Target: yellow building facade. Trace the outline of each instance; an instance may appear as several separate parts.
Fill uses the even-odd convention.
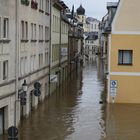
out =
[[[112,31],[110,35],[109,36],[109,43],[108,50],[109,48],[108,57],[108,69],[109,73],[108,78],[108,91],[107,98],[108,102],[123,103],[140,103],[140,13],[140,7],[139,9],[140,1],[138,0],[120,0],[115,17],[114,18],[112,25]],[[115,86],[112,84],[116,84]]]

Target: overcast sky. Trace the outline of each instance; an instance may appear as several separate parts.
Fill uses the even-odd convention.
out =
[[[85,9],[86,12],[85,13],[86,16],[89,17],[98,18],[96,19],[101,20],[103,16],[107,13],[106,7],[106,3],[109,2],[118,2],[118,0],[63,0],[67,6],[71,9],[72,5],[74,5],[75,10],[76,12],[76,10],[80,5],[81,3],[82,5]]]

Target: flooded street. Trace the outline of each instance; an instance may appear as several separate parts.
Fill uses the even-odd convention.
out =
[[[103,66],[101,62],[96,60],[91,63],[86,64],[84,68],[80,71],[73,73],[69,82],[67,82],[53,94],[45,102],[40,104],[37,110],[33,111],[29,117],[29,118],[22,120],[19,130],[19,140],[139,140],[140,136],[139,118],[140,114],[140,105],[124,104],[115,104],[109,105],[105,104],[100,104],[99,102],[104,100],[103,97],[104,92],[103,71],[102,72]]]
[[[101,94],[103,93],[104,87],[102,79],[97,71],[98,70],[100,71],[97,65],[100,65],[95,61],[88,64],[80,71],[74,73],[69,82],[64,85],[53,94],[49,99],[45,101],[45,103],[40,105],[37,111],[34,111],[29,118],[22,121],[20,129],[20,140],[33,140],[37,139],[44,140],[89,140],[93,139],[97,140],[105,136],[104,127],[104,122],[102,119],[102,113],[103,115],[102,106],[98,103],[101,99]]]

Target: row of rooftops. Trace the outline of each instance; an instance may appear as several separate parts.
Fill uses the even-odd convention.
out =
[[[85,10],[82,6],[81,4],[79,8],[78,7],[75,14],[74,9],[74,5],[71,12],[68,7],[64,2],[65,1],[59,0],[53,0],[53,2],[59,6],[60,6],[62,11],[65,11],[65,13],[61,14],[63,19],[64,20],[68,22],[74,26],[78,26],[78,22],[76,16],[77,15],[85,15]],[[108,12],[102,19],[101,23],[99,25],[100,30],[101,30],[105,33],[107,33],[111,31],[111,25],[117,9],[118,5],[119,2],[107,2],[107,6]],[[97,39],[98,35],[97,33],[92,33],[88,34],[87,40],[88,39],[95,39],[93,40]],[[86,19],[86,22],[87,24],[95,20],[96,20],[98,19],[90,18],[90,17]],[[80,23],[79,26],[80,28]],[[82,27],[81,28],[82,30]]]
[[[59,0],[53,0],[53,2],[57,4],[63,9],[67,9],[68,11],[69,7],[63,2],[65,1]],[[77,9],[76,12],[77,15],[85,15],[85,10],[82,6],[81,4]]]

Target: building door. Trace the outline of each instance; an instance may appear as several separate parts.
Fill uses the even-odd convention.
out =
[[[0,135],[2,135],[4,131],[4,109],[2,107],[0,110]]]

